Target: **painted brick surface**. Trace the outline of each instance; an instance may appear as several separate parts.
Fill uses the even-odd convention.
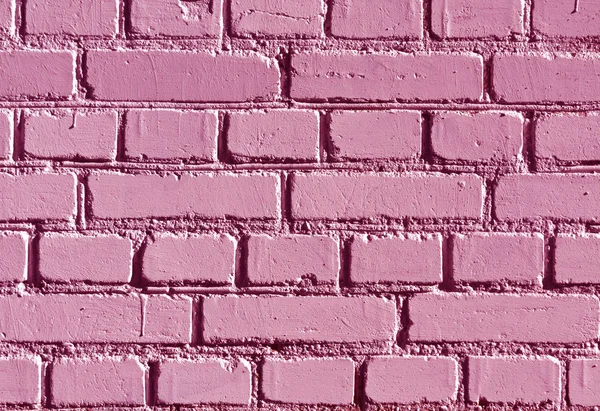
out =
[[[24,404],[39,404],[41,400],[41,372],[42,362],[39,357],[26,358],[17,356],[15,357],[0,357],[0,403],[5,405]]]
[[[540,158],[551,158],[563,161],[597,161],[600,157],[600,144],[598,140],[598,134],[600,130],[600,118],[597,112],[590,112],[585,115],[575,114],[555,114],[542,116],[536,121],[535,134],[536,156]]]
[[[570,361],[568,368],[568,383],[569,385],[568,396],[570,403],[574,405],[593,406],[600,404],[600,396],[596,387],[600,378],[599,371],[600,364],[597,359],[575,359]]]
[[[27,233],[21,232],[3,232],[0,236],[0,282],[21,282],[27,280],[28,262],[28,238]]]
[[[0,160],[7,160],[12,157],[14,142],[14,114],[9,111],[0,111]]]

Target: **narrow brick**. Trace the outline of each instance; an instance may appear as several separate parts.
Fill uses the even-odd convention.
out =
[[[16,4],[15,0],[7,0],[0,3],[0,35],[6,35],[10,36],[14,35],[15,31],[15,18]]]
[[[25,358],[27,357],[6,357],[0,359],[0,404],[27,404],[31,405],[40,403],[41,399],[41,373],[42,363],[40,357]]]
[[[559,283],[582,284],[595,284],[600,283],[600,272],[598,268],[600,265],[600,235],[588,234],[583,236],[560,235],[556,238],[555,249],[555,281]]]
[[[25,15],[25,29],[28,34],[40,34],[86,36],[116,36],[118,28],[118,2],[114,0],[28,0],[25,4],[26,8]]]
[[[0,160],[10,160],[12,157],[14,140],[13,136],[14,124],[14,114],[10,111],[5,111],[1,110],[0,113]]]
[[[568,367],[568,397],[570,405],[591,406],[596,406],[600,405],[600,392],[597,387],[600,385],[600,361],[597,359],[570,359]]]
[[[597,112],[587,112],[583,114],[558,114],[544,115],[538,118],[535,124],[535,155],[539,158],[550,158],[567,161],[600,161],[600,117]]]
[[[28,254],[28,235],[24,232],[0,232],[0,283],[21,282],[27,280]]]
[[[535,33],[550,36],[573,37],[588,37],[600,35],[600,26],[597,24],[600,19],[600,3],[593,1],[568,2],[557,0],[536,0],[532,12],[532,25]]]

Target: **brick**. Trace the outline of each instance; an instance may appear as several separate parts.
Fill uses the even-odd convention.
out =
[[[27,233],[21,232],[0,232],[0,283],[21,282],[27,280],[28,256],[28,237]]]
[[[442,251],[441,236],[436,234],[422,238],[417,236],[407,236],[388,238],[371,239],[366,235],[354,237],[351,247],[351,257],[350,276],[352,283],[438,283],[442,281]]]
[[[13,150],[13,140],[14,118],[13,113],[9,111],[0,111],[0,160],[9,160],[12,158]]]
[[[86,63],[88,68],[86,78],[87,82],[93,90],[93,98],[97,100],[138,101],[162,101],[237,102],[273,99],[279,92],[279,70],[275,61],[253,53],[215,56],[207,52],[139,50],[117,51],[94,50],[87,52]]]
[[[346,111],[336,111],[331,114],[330,133],[330,143],[334,158],[338,160],[383,159],[406,159],[419,157],[421,150],[421,113],[414,111],[384,111],[368,112]]]
[[[417,295],[409,300],[411,325],[409,338],[414,341],[441,342],[469,342],[482,341],[540,343],[580,343],[598,338],[599,302],[596,297],[579,295],[487,294],[432,293]]]
[[[568,367],[568,397],[570,405],[593,406],[600,405],[600,392],[597,388],[600,383],[600,361],[597,359],[570,359]]]
[[[549,36],[580,37],[596,36],[600,35],[600,27],[598,23],[600,20],[600,3],[591,1],[583,2],[565,2],[558,0],[536,0],[535,5],[532,11],[533,29],[535,33],[543,34]],[[577,3],[577,11],[575,8]]]
[[[305,174],[295,173],[291,185],[292,213],[294,218],[299,219],[358,220],[384,217],[395,218],[409,217],[420,218],[481,218],[483,202],[483,190],[481,178],[474,175],[452,175],[426,174],[407,175],[377,174]]]
[[[201,112],[195,111],[159,110],[131,110],[127,112],[125,128],[125,153],[128,158],[136,160],[172,160],[181,159],[188,160],[215,161],[217,157],[217,144],[218,124],[217,113],[212,111]]]
[[[599,53],[589,53],[573,55],[567,54],[530,54],[496,55],[493,60],[493,89],[497,99],[501,102],[525,102],[540,103],[544,102],[591,101],[600,100],[600,84],[595,73],[600,69]]]
[[[556,238],[555,249],[555,269],[554,278],[557,283],[585,284],[590,283],[600,283],[600,273],[597,268],[600,267],[600,235],[587,234],[582,236],[560,235]]]
[[[470,53],[461,54],[423,53],[408,54],[398,53],[391,55],[378,54],[334,53],[303,53],[293,56],[292,63],[293,69],[291,91],[291,97],[296,100],[315,100],[320,101],[329,99],[340,100],[375,101],[423,101],[438,100],[442,101],[465,100],[477,101],[482,98],[483,88],[483,65],[481,56]]]
[[[559,361],[555,358],[544,356],[534,358],[514,357],[486,357],[470,356],[468,360],[468,400],[478,402],[483,399],[488,402],[518,403],[533,404],[550,401],[560,405],[561,391],[561,369]]]
[[[81,159],[92,160],[112,160],[116,159],[117,143],[117,111],[104,111],[58,110],[60,111],[36,110],[26,112],[24,123],[24,149],[26,156],[34,158],[43,158],[77,160]]]
[[[600,176],[596,175],[570,174],[566,175],[552,174],[539,175],[510,175],[500,178],[495,195],[496,216],[501,220],[542,218],[588,220],[595,221],[600,218],[600,192],[596,189],[600,183]]]
[[[59,343],[63,342],[100,343],[145,343],[183,344],[191,342],[192,300],[185,297],[173,298],[168,296],[122,295],[105,295],[83,294],[76,295],[54,294],[27,294],[22,296],[14,295],[5,295],[0,298],[0,342],[36,342]]]
[[[143,275],[146,280],[152,283],[193,283],[226,284],[232,285],[235,273],[235,241],[227,235],[176,235],[168,234],[158,235],[154,241],[147,245],[143,254]]]
[[[515,34],[524,34],[524,4],[522,0],[508,0],[500,2],[491,2],[484,0],[455,0],[447,2],[446,0],[434,0],[431,7],[432,31],[441,38],[460,38],[505,37]]]
[[[526,235],[497,233],[492,234],[486,233],[475,233],[477,234],[464,235],[458,234],[453,237],[452,265],[454,280],[469,282],[485,282],[510,281],[541,285],[544,272],[544,240],[541,234]]]
[[[76,91],[75,80],[75,53],[71,51],[47,50],[13,50],[11,51],[0,51],[0,98],[22,100],[28,97],[47,98],[65,98],[72,97]]]
[[[39,243],[39,274],[46,281],[63,283],[74,282],[99,283],[127,283],[131,280],[133,251],[131,240],[115,235],[89,235],[48,233],[41,236]]]
[[[273,284],[300,283],[304,280],[311,280],[315,283],[333,283],[337,281],[340,269],[339,248],[337,242],[332,238],[324,236],[316,236],[296,235],[281,237],[272,237],[265,235],[251,236],[248,242],[248,258],[247,266],[249,282],[254,285],[267,284]]]
[[[232,0],[231,5],[232,20],[231,24],[233,35],[247,37],[304,37],[311,38],[323,36],[323,27],[325,16],[324,3],[319,0],[306,0],[301,2],[287,1],[275,2],[267,0]]]
[[[279,359],[267,358],[262,366],[262,379],[261,390],[265,400],[281,403],[342,405],[348,405],[353,403],[354,395],[354,364],[352,360],[347,358],[307,358],[289,361]]]
[[[229,115],[229,125],[227,133],[227,152],[238,162],[250,161],[283,161],[287,160],[313,162],[318,161],[319,151],[319,120],[317,112],[294,110],[269,110],[265,111],[235,112]]]
[[[15,0],[8,0],[0,3],[0,35],[6,35],[10,36],[14,35],[15,31],[15,18],[16,4]]]
[[[445,159],[454,160],[479,161],[510,161],[515,162],[521,154],[523,143],[523,117],[517,113],[489,112],[470,113],[450,112],[439,112],[434,115],[431,133],[431,142],[434,154]]]
[[[40,0],[27,0],[25,18],[26,24],[26,33],[31,34],[62,34],[78,36],[113,36],[117,34],[118,26],[118,2],[114,0],[60,0],[56,1]]]
[[[374,357],[368,361],[365,393],[372,402],[379,403],[394,403],[401,404],[418,403],[423,401],[432,402],[444,402],[453,401],[457,398],[458,384],[458,365],[455,359],[444,357],[388,357]]]
[[[396,310],[394,301],[376,297],[313,297],[309,296],[295,297],[291,296],[271,297],[230,297],[207,297],[203,303],[203,340],[209,344],[216,344],[220,342],[239,343],[254,341],[269,343],[276,342],[290,342],[307,343],[330,342],[346,343],[353,342],[388,342],[394,340],[396,325]]]
[[[73,174],[44,174],[12,175],[0,173],[0,191],[3,197],[0,203],[0,220],[14,221],[25,220],[62,220],[69,221],[73,219],[76,211],[76,201],[75,196],[76,180]]]
[[[538,118],[535,124],[535,155],[539,158],[552,158],[567,161],[600,161],[600,143],[598,136],[600,129],[600,117],[597,112],[587,112],[583,115],[575,114],[560,114],[544,115]]]
[[[0,404],[39,404],[41,400],[41,373],[42,363],[39,357],[28,358],[22,357],[12,357],[8,358],[0,358]]]
[[[58,407],[75,406],[92,406],[113,405],[132,406],[137,405],[141,406],[145,404],[145,370],[138,360],[130,358],[124,359],[104,358],[100,360],[72,359],[62,359],[53,363],[51,369],[51,400],[53,405]]]
[[[154,37],[200,37],[217,38],[221,33],[222,7],[222,0],[181,1],[177,0],[132,0],[131,5],[131,32],[136,35]]]
[[[214,360],[209,359],[200,361],[172,360],[160,362],[156,396],[160,404],[181,404],[185,405],[206,404],[216,404],[249,405],[252,391],[252,375],[249,363],[244,360],[239,360],[234,363],[220,359]]]
[[[423,33],[423,8],[421,0],[408,0],[400,2],[392,0],[335,0],[332,5],[331,12],[331,32],[334,37],[363,39],[372,38],[421,38]]]

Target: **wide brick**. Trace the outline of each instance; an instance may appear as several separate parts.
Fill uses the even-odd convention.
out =
[[[155,240],[147,245],[143,254],[143,275],[146,280],[152,283],[191,283],[232,284],[235,273],[235,242],[231,237],[224,235],[183,235],[163,234],[157,236]]]
[[[222,0],[183,1],[179,0],[131,0],[131,31],[136,35],[155,37],[171,36],[194,37],[206,37],[215,38],[221,34],[222,7]]]
[[[550,36],[579,37],[596,36],[600,35],[600,3],[595,1],[570,1],[572,2],[557,0],[536,0],[532,12],[533,27],[534,32]]]
[[[493,62],[493,87],[496,98],[502,102],[541,102],[596,101],[600,100],[600,83],[596,74],[600,69],[600,54],[596,53],[578,54],[574,56],[567,54],[531,54],[500,54],[495,56]]]
[[[15,18],[16,4],[15,0],[7,0],[0,3],[0,35],[7,35],[12,36],[15,32]]]
[[[506,0],[499,2],[492,2],[485,0],[455,0],[451,1],[441,0],[433,0],[431,8],[432,29],[435,34],[442,38],[468,38],[491,37],[505,37],[514,34],[524,34],[524,2],[520,0]]]
[[[0,342],[46,342],[50,343],[71,342],[94,343],[148,343],[183,344],[191,342],[192,300],[186,297],[172,298],[167,296],[121,295],[101,295],[27,294],[23,296],[13,295],[0,296]]]
[[[291,97],[297,100],[316,100],[337,99],[367,101],[393,101],[397,100],[414,101],[438,100],[442,101],[463,100],[478,100],[482,98],[483,88],[483,64],[481,56],[470,53],[461,54],[423,53],[410,54],[400,53],[389,55],[380,54],[334,53],[315,52],[295,55],[292,59],[293,72],[292,76]]]
[[[87,52],[86,62],[87,70],[86,81],[93,90],[93,98],[97,100],[138,101],[182,101],[216,102],[265,100],[272,99],[279,93],[279,70],[275,61],[256,54],[213,55],[206,52],[130,50],[124,51],[95,50]],[[2,58],[0,53],[0,69],[2,66]]]
[[[278,37],[323,37],[323,25],[325,17],[324,3],[319,0],[305,0],[301,2],[289,1],[249,0],[231,0],[231,19],[232,31],[236,36],[251,37],[259,36]]]
[[[251,236],[247,246],[248,252],[247,263],[248,277],[250,284],[273,284],[298,283],[305,279],[311,280],[317,283],[333,283],[337,281],[340,268],[339,247],[335,239],[324,236],[315,236],[295,235],[283,237],[272,237],[265,235]]]
[[[49,98],[60,98],[71,97],[75,92],[75,53],[71,51],[15,50],[11,51],[0,51],[0,97],[10,99],[24,99],[28,97]]]
[[[595,221],[600,219],[600,193],[598,189],[600,182],[600,176],[596,175],[571,174],[565,175],[549,174],[539,175],[510,175],[500,178],[495,195],[495,208],[497,217],[502,220],[543,218],[589,220]]]
[[[345,38],[400,38],[404,37],[421,38],[423,33],[423,9],[421,0],[407,0],[399,2],[392,0],[337,0],[332,3],[331,16],[331,32],[333,36]]]
[[[276,219],[279,215],[278,177],[274,175],[254,174],[245,175],[223,174],[209,174],[176,176],[107,174],[89,176],[89,188],[93,197],[92,212],[95,217],[108,219],[193,216],[214,219],[232,218],[253,219],[261,218]]]
[[[414,175],[370,174],[297,174],[293,175],[291,187],[292,209],[293,217],[297,219],[309,219],[350,220],[371,219],[383,217],[396,218],[408,217],[421,218],[481,218],[483,203],[483,191],[482,180],[477,175],[464,175],[418,174]]]
[[[365,393],[372,402],[379,403],[397,403],[401,404],[418,403],[423,401],[432,402],[444,402],[456,400],[458,385],[458,365],[455,359],[444,357],[375,357],[368,361]]]
[[[100,283],[127,283],[131,280],[133,251],[131,240],[115,235],[88,235],[47,233],[41,237],[39,243],[39,272],[42,278],[47,281],[64,283],[73,282]]]
[[[25,29],[28,34],[63,34],[81,36],[114,36],[118,29],[118,0],[28,0],[25,4],[26,8],[25,15]]]
[[[381,159],[401,159],[416,158],[421,153],[421,114],[417,111],[378,111],[372,112],[336,111],[331,114],[330,135],[330,142],[333,157],[338,160]]]
[[[217,157],[217,142],[218,126],[217,113],[212,111],[201,112],[197,111],[155,110],[131,110],[126,114],[125,133],[125,154],[128,158],[138,160],[152,159],[159,160],[175,160],[179,159],[192,160],[215,161]]]
[[[577,114],[560,114],[544,115],[538,118],[535,124],[535,155],[539,158],[551,158],[568,161],[600,161],[600,141],[597,136],[600,131],[600,117],[597,112],[588,112],[583,115]]]
[[[354,364],[351,359],[343,358],[309,358],[294,360],[286,360],[267,358],[262,366],[262,379],[261,390],[265,400],[282,403],[342,405],[352,404],[354,397]]]
[[[598,337],[599,301],[595,296],[576,295],[488,294],[431,293],[433,294],[419,294],[409,300],[411,325],[409,338],[414,341],[440,342],[483,341],[538,343],[542,342],[557,343],[577,343],[594,340]]]
[[[0,192],[2,192],[2,200],[0,204],[0,220],[16,221],[21,220],[72,220],[76,211],[76,203],[75,194],[76,180],[73,174],[46,174],[12,175],[0,173]]]
[[[54,362],[51,367],[51,400],[53,405],[58,407],[77,406],[92,406],[113,405],[132,406],[137,405],[141,406],[145,404],[145,372],[144,368],[137,359],[124,359],[104,358],[100,360],[74,359],[64,359]]]
[[[252,391],[252,375],[249,363],[243,360],[233,363],[219,359],[209,359],[200,361],[172,360],[160,362],[156,396],[159,404],[180,404],[184,405],[207,404],[218,404],[249,405]]]
[[[417,236],[396,237],[390,238],[370,239],[366,236],[356,236],[351,246],[351,255],[350,278],[353,283],[438,283],[442,281],[442,253],[441,236],[436,234],[422,238]]]
[[[11,159],[13,152],[13,144],[14,116],[12,112],[8,111],[0,111],[0,160],[7,160]]]
[[[487,402],[494,402],[535,404],[547,401],[551,401],[559,406],[561,395],[561,369],[559,361],[555,358],[544,356],[534,358],[514,357],[482,357],[474,356],[468,358],[468,399],[473,402],[479,402],[482,398]]]
[[[203,303],[203,336],[205,343],[214,344],[221,342],[236,343],[255,341],[268,343],[277,342],[291,342],[308,343],[331,342],[347,343],[356,342],[389,342],[395,338],[396,322],[396,307],[393,301],[377,297],[313,297],[309,296],[295,297],[288,296],[274,297],[230,297],[207,297]]]
[[[39,357],[28,358],[20,357],[11,357],[9,358],[0,358],[0,404],[39,404],[41,400],[41,361]]]
[[[453,237],[453,275],[455,281],[480,282],[511,281],[541,285],[544,271],[544,240],[541,234],[527,235],[494,233],[496,234],[480,233],[478,234],[464,235],[458,234]]]
[[[28,254],[28,235],[23,232],[0,232],[0,283],[17,282],[21,282],[27,280]]]
[[[600,283],[600,273],[598,267],[600,267],[600,235],[589,234],[582,236],[560,235],[556,238],[555,253],[555,281],[559,283],[590,284]]]
[[[270,110],[266,111],[236,112],[230,114],[227,135],[227,152],[238,162],[250,161],[282,161],[289,160],[313,162],[318,160],[319,152],[319,121],[317,112],[295,110]]]
[[[568,397],[570,405],[592,406],[596,406],[600,405],[600,392],[597,387],[600,385],[600,361],[597,359],[573,359],[569,361],[568,372]]]
[[[523,117],[516,113],[488,112],[471,113],[449,112],[442,112],[434,114],[431,134],[431,142],[434,154],[445,159],[475,161],[515,161],[521,153],[523,142]]]
[[[59,110],[61,111],[36,110],[26,112],[24,124],[24,149],[26,156],[35,158],[115,160],[117,147],[117,111],[103,111]]]

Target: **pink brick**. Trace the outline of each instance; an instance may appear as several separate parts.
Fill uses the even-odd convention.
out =
[[[443,357],[374,357],[368,362],[366,386],[365,391],[368,398],[374,403],[396,403],[400,404],[417,403],[424,401],[431,402],[446,402],[455,400],[457,396],[458,384],[458,365],[455,359]]]
[[[422,237],[408,236],[388,238],[370,239],[366,236],[356,236],[351,246],[351,257],[350,278],[353,283],[438,283],[442,281],[442,253],[441,236],[435,235]]]
[[[76,211],[75,188],[76,184],[75,176],[71,174],[44,174],[12,175],[0,173],[0,190],[3,194],[0,204],[0,220],[16,221],[21,220],[72,220]]]
[[[155,240],[146,246],[143,258],[143,273],[146,280],[152,283],[195,283],[232,284],[235,272],[235,242],[231,237],[224,235],[183,235],[163,234],[157,236]]]
[[[441,342],[459,342],[484,341],[537,343],[541,342],[558,343],[577,343],[594,340],[598,337],[599,303],[597,297],[580,295],[488,294],[432,293],[430,294],[419,294],[409,300],[410,318],[413,324],[410,329],[410,339],[414,341]]]
[[[14,35],[15,29],[15,17],[16,5],[15,0],[7,0],[0,3],[0,35]]]
[[[230,296],[226,297],[207,297],[203,303],[203,338],[206,343],[215,344],[220,342],[241,343],[249,341],[269,342],[293,342],[306,343],[329,342],[347,343],[354,342],[390,342],[395,338],[396,322],[396,307],[393,301],[377,297],[317,297],[305,296],[257,297],[251,296],[245,297]]]
[[[59,360],[52,364],[51,371],[51,396],[52,404],[59,407],[74,406],[92,406],[113,405],[132,406],[137,405],[141,406],[145,404],[145,372],[144,368],[137,359],[122,359],[104,358],[100,360],[91,360],[65,359]]]
[[[600,382],[600,361],[597,359],[573,359],[569,361],[568,372],[568,397],[570,405],[593,406],[600,405],[600,392],[598,389]]]
[[[184,159],[189,160],[215,161],[217,156],[217,145],[218,123],[216,112],[209,111],[205,112],[168,110],[131,110],[126,114],[125,135],[125,153],[128,158],[139,160],[151,159],[164,160]]]
[[[343,358],[310,358],[288,361],[279,359],[267,358],[262,367],[262,380],[261,389],[265,400],[282,403],[342,405],[352,404],[354,396],[354,364],[351,359]]]
[[[214,102],[267,100],[275,97],[279,92],[279,70],[275,61],[252,53],[214,56],[206,52],[129,50],[123,51],[94,50],[87,53],[87,81],[93,90],[93,98],[97,100],[137,101],[189,101]],[[0,69],[3,60],[0,56]]]
[[[0,97],[21,100],[30,96],[41,98],[62,98],[71,97],[75,92],[75,53],[71,51],[12,50],[14,51],[0,51]]]
[[[114,0],[57,0],[53,1],[43,0],[28,0],[26,4],[26,12],[25,17],[27,34],[63,34],[81,36],[113,36],[117,33],[118,25],[118,1]]]
[[[501,178],[496,189],[495,201],[497,217],[502,220],[519,219],[530,219],[548,217],[556,219],[568,219],[595,220],[600,219],[600,193],[597,188],[600,183],[600,176],[571,174],[565,175],[549,174],[539,175],[508,175]]]
[[[54,294],[25,294],[24,296],[6,295],[0,297],[0,342],[46,342],[50,343],[71,342],[94,343],[149,343],[184,344],[191,342],[192,300],[184,297],[172,298],[167,296],[121,295],[106,295],[82,294],[76,295]]]
[[[432,6],[432,31],[441,38],[452,38],[505,37],[514,34],[524,34],[524,4],[522,0],[507,0],[499,2],[492,2],[484,0],[455,0],[451,1],[441,0],[433,0]]]
[[[461,54],[425,53],[408,54],[400,53],[389,55],[380,54],[334,53],[301,53],[292,58],[293,70],[291,92],[292,98],[298,100],[317,100],[334,99],[366,101],[393,101],[397,100],[416,101],[438,100],[442,101],[463,100],[478,100],[482,98],[483,88],[483,65],[481,56],[470,53]]]
[[[312,280],[317,283],[333,283],[337,281],[340,269],[339,252],[339,247],[335,239],[324,236],[311,236],[297,235],[282,237],[272,237],[264,235],[250,237],[248,241],[248,278],[251,284],[273,284],[296,283],[300,282],[304,279]]]
[[[598,137],[600,130],[600,117],[597,112],[587,112],[583,115],[575,114],[560,114],[546,115],[537,119],[535,126],[535,156],[541,158],[554,158],[558,160],[575,161],[600,161],[600,141]]]
[[[28,358],[20,357],[11,357],[9,358],[0,358],[0,404],[39,404],[41,400],[41,361],[39,357]]]
[[[180,177],[175,176],[110,174],[91,175],[88,182],[93,199],[92,209],[94,217],[108,219],[193,216],[211,219],[237,218],[246,219],[276,219],[279,215],[278,177],[274,175],[256,174],[203,174],[195,175],[185,174]]]
[[[384,217],[395,218],[409,217],[420,218],[479,218],[482,212],[483,200],[482,180],[476,175],[458,175],[420,174],[412,175],[372,174],[299,174],[294,174],[291,186],[292,194],[292,213],[294,218],[303,219],[358,220]]]
[[[239,162],[256,160],[269,161],[276,161],[289,160],[313,162],[318,160],[319,150],[319,120],[316,112],[293,110],[270,110],[266,111],[236,112],[230,114],[227,135],[227,148],[230,155]]]
[[[21,282],[27,280],[28,254],[28,237],[26,233],[12,232],[0,232],[0,283],[17,282]]]
[[[206,0],[192,1],[170,0],[131,0],[131,29],[134,34],[153,37],[170,37],[174,36],[191,37],[206,37],[215,38],[221,34],[222,7],[222,0]]]
[[[422,0],[407,0],[399,2],[392,0],[337,0],[332,4],[331,19],[331,32],[335,37],[350,38],[399,38],[404,37],[421,38],[423,29]]]
[[[39,269],[41,277],[46,281],[63,283],[74,282],[99,283],[127,283],[131,280],[133,251],[131,240],[114,235],[98,235],[58,234],[49,233],[43,235],[39,242]]]
[[[536,0],[532,13],[533,24],[533,28],[536,33],[552,36],[579,37],[596,36],[600,35],[600,3],[593,1],[566,2],[558,0]],[[574,8],[577,3],[577,10]]]
[[[27,156],[37,158],[115,160],[117,147],[117,111],[83,111],[79,110],[41,111],[27,111],[25,116],[24,129],[24,149]]]
[[[567,54],[531,54],[496,55],[493,62],[493,88],[498,100],[502,102],[554,102],[577,101],[595,101],[600,100],[600,84],[595,73],[600,69],[600,54],[596,53],[578,54],[574,56]]]
[[[480,357],[474,356],[468,358],[468,400],[476,402],[483,398],[488,402],[518,403],[533,404],[550,401],[560,406],[561,390],[561,368],[558,359],[544,356],[534,358],[512,357]]]
[[[441,112],[434,115],[431,133],[431,142],[434,154],[445,159],[475,161],[516,161],[521,152],[523,144],[523,118],[520,114],[514,113],[488,112],[470,113],[448,112]]]
[[[216,404],[249,405],[252,391],[251,372],[249,363],[243,360],[232,363],[225,360],[216,360],[209,359],[196,362],[181,360],[171,360],[160,363],[156,395],[159,404],[181,404],[185,405],[206,404]]]
[[[544,240],[542,234],[527,235],[498,233],[494,234],[483,233],[466,235],[456,234],[453,240],[453,276],[456,281],[475,282],[485,282],[510,281],[541,285],[544,271]]]
[[[13,151],[13,142],[14,116],[12,112],[8,111],[0,111],[0,160],[7,160],[11,159]]]
[[[231,0],[232,23],[232,31],[237,36],[249,37],[256,36],[281,37],[323,37],[323,27],[325,15],[324,4],[321,0],[305,0],[301,2],[289,1],[249,0]]]
[[[600,235],[588,234],[583,236],[560,235],[556,238],[555,261],[555,281],[559,283],[572,283],[577,284],[596,283],[600,283],[600,241]]]
[[[336,111],[331,114],[330,134],[331,146],[334,158],[343,160],[374,159],[400,159],[415,158],[421,153],[421,114],[416,111],[382,111],[370,112]]]

